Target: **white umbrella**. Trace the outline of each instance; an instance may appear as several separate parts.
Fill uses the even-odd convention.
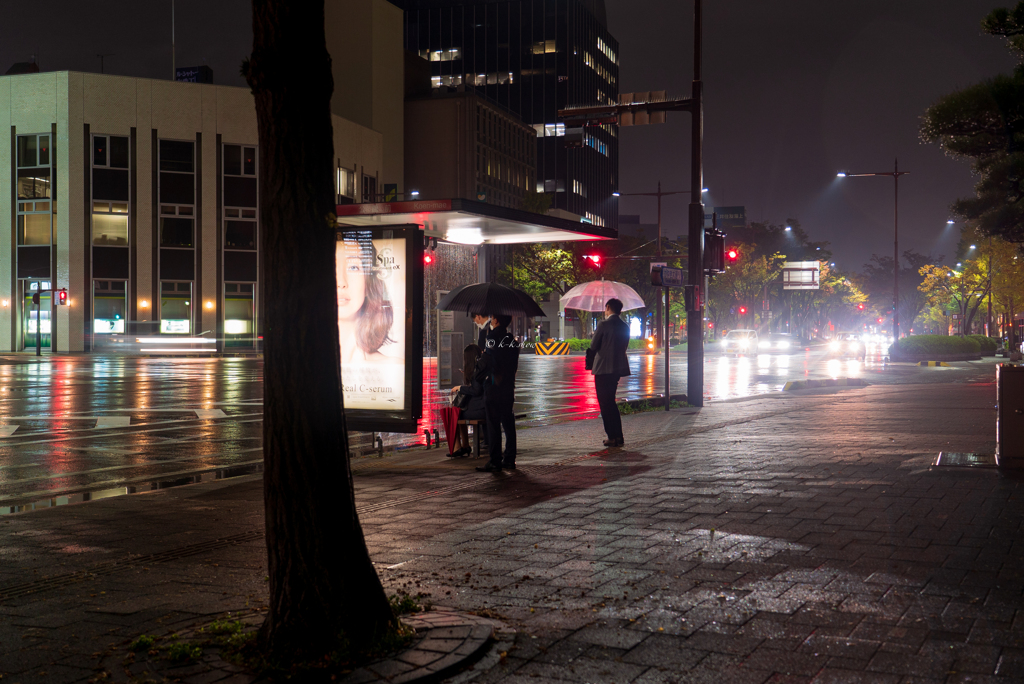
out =
[[[604,312],[607,300],[615,298],[623,302],[623,310],[630,310],[642,308],[646,305],[640,296],[628,285],[614,281],[596,280],[576,285],[560,298],[560,303],[564,308],[595,312]]]

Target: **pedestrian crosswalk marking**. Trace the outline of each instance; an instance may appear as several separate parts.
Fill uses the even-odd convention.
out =
[[[214,419],[228,417],[222,409],[193,409],[199,419]]]
[[[16,430],[18,429],[19,425],[0,425],[0,437],[7,437],[13,435]]]
[[[131,416],[102,416],[97,418],[96,428],[105,428],[128,427],[131,423]]]

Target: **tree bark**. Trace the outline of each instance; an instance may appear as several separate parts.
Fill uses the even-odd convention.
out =
[[[368,644],[394,626],[395,619],[369,556],[355,507],[342,402],[336,294],[332,124],[330,106],[333,84],[330,56],[326,49],[323,0],[253,0],[253,54],[243,69],[255,97],[259,136],[261,248],[264,259],[265,322],[264,327],[264,496],[270,596],[267,616],[258,636],[263,649],[294,662],[314,658],[337,648],[339,636],[357,647]]]

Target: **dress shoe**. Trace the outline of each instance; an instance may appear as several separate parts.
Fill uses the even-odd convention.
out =
[[[503,470],[501,466],[495,466],[489,463],[482,466],[478,466],[474,469],[479,472],[484,472],[499,473]]]
[[[502,467],[503,469],[512,470],[516,470],[516,464],[513,462],[507,462],[507,461],[502,463]]]

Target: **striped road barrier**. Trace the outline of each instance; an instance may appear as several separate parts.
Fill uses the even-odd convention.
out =
[[[565,355],[569,354],[570,350],[568,342],[562,341],[549,341],[545,342],[537,342],[535,348],[536,355]]]
[[[920,361],[917,365],[921,367],[950,367],[950,364],[940,361]]]

